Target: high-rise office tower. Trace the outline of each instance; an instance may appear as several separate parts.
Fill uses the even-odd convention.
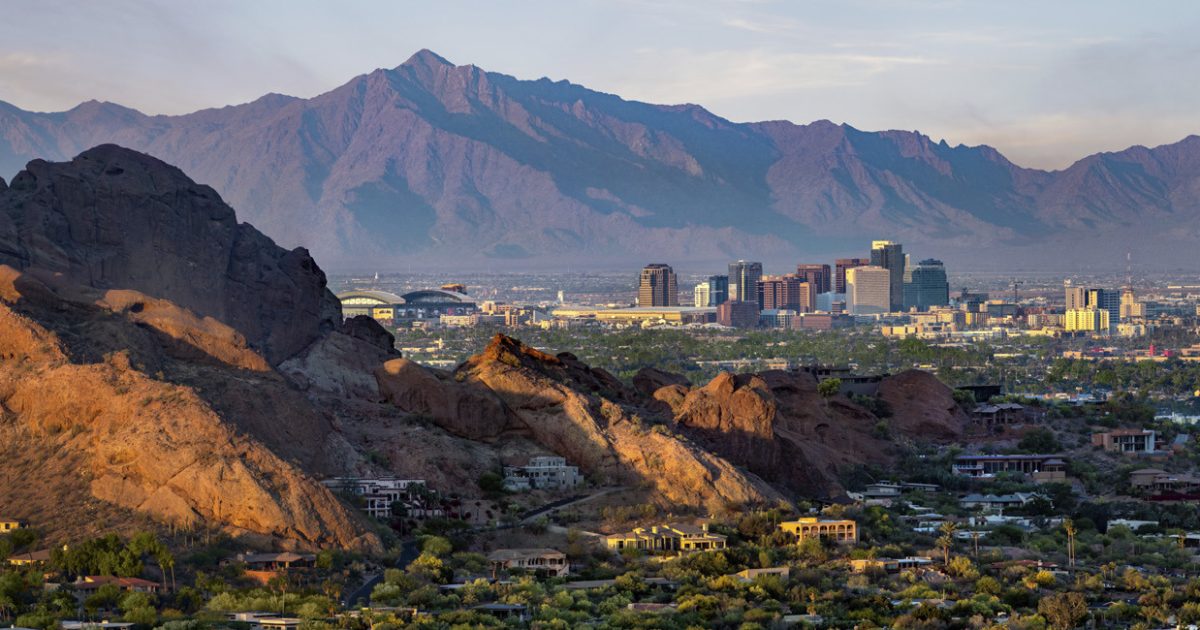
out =
[[[815,310],[815,293],[813,289],[813,285],[797,274],[790,274],[782,276],[766,276],[758,284],[758,304],[761,309],[768,310],[788,309],[798,312],[810,312]]]
[[[846,275],[847,293],[846,303],[852,314],[864,314],[885,313],[891,311],[890,293],[891,279],[891,270],[878,266],[870,265],[848,269]]]
[[[1120,321],[1121,309],[1121,297],[1118,290],[1073,286],[1069,280],[1064,283],[1065,293],[1065,311],[1079,310],[1092,308],[1106,311],[1108,315],[1107,320],[1110,327],[1115,328]]]
[[[915,266],[910,268],[906,274],[909,278],[904,285],[904,309],[916,308],[921,311],[925,311],[934,306],[943,306],[949,304],[949,287],[943,263],[935,259],[926,259],[921,261]]]
[[[758,262],[749,262],[740,260],[729,265],[728,282],[729,300],[757,303],[757,286],[762,277],[762,264]]]
[[[832,272],[830,266],[826,264],[798,264],[796,274],[812,285],[812,289],[815,294],[829,293],[832,289],[833,281]]]
[[[1087,307],[1095,308],[1103,310],[1108,313],[1108,321],[1111,328],[1115,329],[1120,320],[1120,292],[1112,289],[1089,289]]]
[[[702,281],[698,284],[694,290],[694,299],[696,307],[713,307],[718,306],[728,300],[728,277],[723,275],[713,275]]]
[[[660,306],[678,306],[678,296],[676,280],[676,275],[670,266],[665,264],[649,264],[641,271],[638,298],[638,305],[643,307]]]
[[[889,290],[890,294],[890,310],[895,311],[903,310],[903,280],[905,268],[905,259],[901,244],[883,240],[872,241],[871,258],[871,265],[887,269],[890,274]]]
[[[1081,309],[1087,307],[1087,297],[1088,289],[1085,287],[1073,285],[1069,279],[1064,282],[1065,298],[1065,310]]]
[[[708,306],[716,306],[729,300],[729,277],[725,275],[713,275],[708,278],[707,282],[709,286],[709,294],[710,300]]]
[[[834,289],[835,293],[842,294],[846,294],[846,272],[850,269],[871,264],[870,259],[864,258],[844,258],[835,260]]]

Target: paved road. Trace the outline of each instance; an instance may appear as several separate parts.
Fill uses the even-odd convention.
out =
[[[613,492],[621,488],[611,487],[601,489],[589,495],[577,495],[556,501],[527,512],[522,515],[521,523],[530,523],[540,516],[560,510],[567,507],[590,501]]]
[[[383,580],[383,573],[364,575],[365,582],[352,592],[342,598],[343,605],[349,607],[356,607],[360,600],[365,604],[370,602],[370,596],[375,586]],[[420,550],[415,540],[407,540],[401,543],[401,552],[397,558],[395,567],[404,569],[419,556]]]

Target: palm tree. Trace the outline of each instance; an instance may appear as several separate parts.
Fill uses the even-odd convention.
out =
[[[941,535],[937,541],[937,545],[943,551],[944,566],[948,567],[949,563],[950,551],[954,542],[954,535],[958,528],[957,522],[949,521],[944,521],[940,527]]]
[[[1063,520],[1063,528],[1068,538],[1068,551],[1069,565],[1074,568],[1075,565],[1075,537],[1077,533],[1077,529],[1070,517]]]

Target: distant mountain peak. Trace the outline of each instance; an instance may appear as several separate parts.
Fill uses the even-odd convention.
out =
[[[401,65],[401,67],[410,66],[417,66],[434,67],[438,66],[455,67],[455,64],[434,52],[428,49],[423,48],[415,53]]]

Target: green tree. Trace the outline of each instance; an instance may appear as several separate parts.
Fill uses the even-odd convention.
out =
[[[1038,604],[1038,611],[1055,630],[1069,630],[1076,627],[1086,617],[1087,611],[1086,601],[1080,593],[1073,592],[1058,593],[1041,598]]]
[[[842,383],[841,379],[837,378],[829,378],[819,383],[817,388],[818,394],[825,398],[830,398],[836,396],[840,390]]]

